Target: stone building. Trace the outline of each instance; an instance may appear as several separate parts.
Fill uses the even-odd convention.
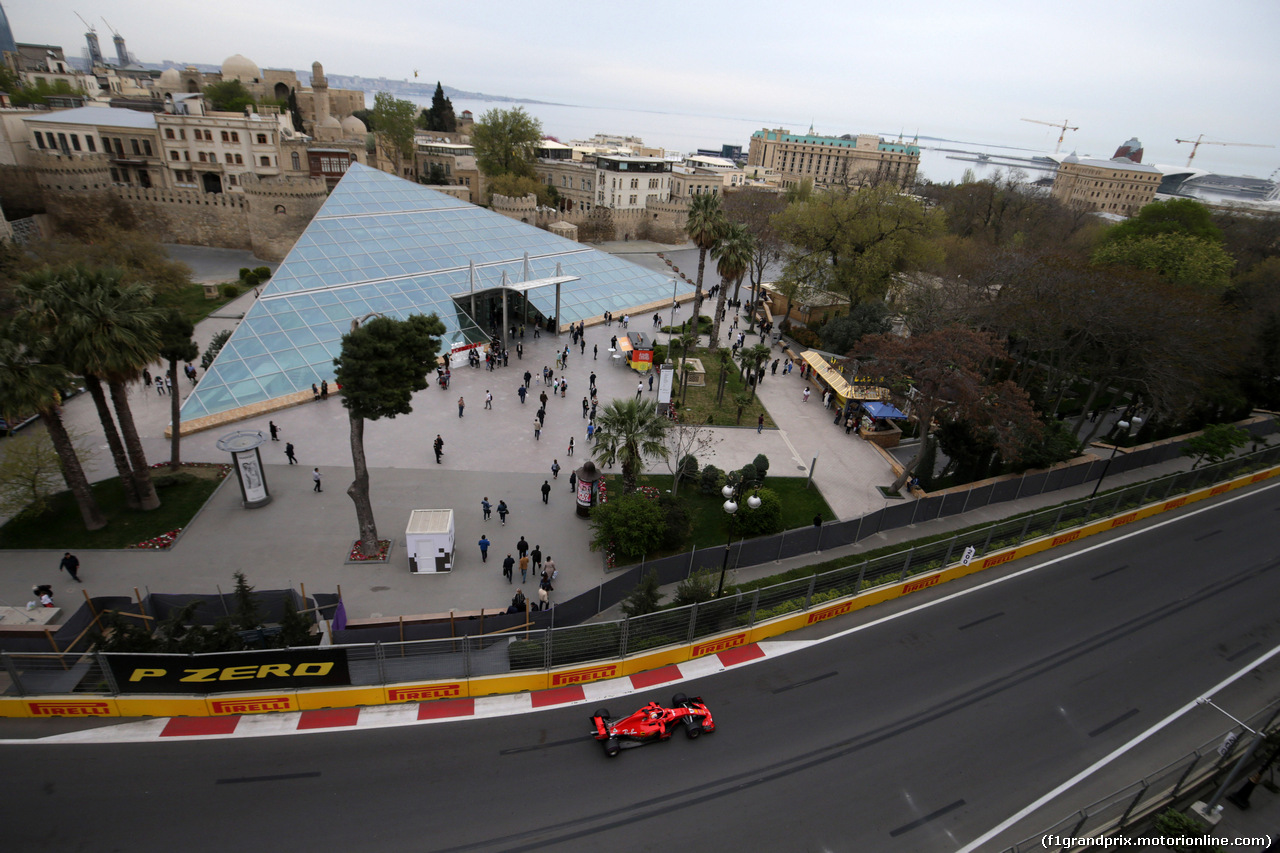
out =
[[[626,155],[598,155],[595,160],[596,205],[618,210],[642,210],[651,202],[668,201],[671,196],[671,164],[663,158]]]
[[[483,204],[485,200],[485,176],[480,172],[476,162],[474,149],[470,144],[448,141],[454,134],[420,131],[415,137],[415,161],[416,173],[424,179],[443,179],[445,184],[433,187],[438,189],[445,187],[462,187],[466,192],[460,195],[472,204]]]
[[[31,113],[24,121],[31,139],[31,150],[37,155],[55,156],[102,155],[108,164],[106,176],[114,184],[146,188],[169,186],[168,173],[162,154],[161,138],[157,129],[155,114],[98,106],[88,106],[69,110]]]
[[[748,165],[762,167],[777,173],[782,187],[798,184],[806,178],[812,179],[816,187],[855,186],[887,182],[906,188],[913,183],[919,166],[920,149],[914,142],[888,141],[874,134],[845,135],[838,137],[815,135],[811,127],[808,134],[794,135],[782,128],[766,129],[754,132],[749,145]]]
[[[1117,149],[1117,156],[1109,160],[1081,158],[1073,153],[1061,162],[1050,193],[1054,198],[1073,208],[1130,217],[1154,198],[1163,174],[1152,166],[1135,161],[1134,156],[1141,158],[1141,144],[1134,138]]]

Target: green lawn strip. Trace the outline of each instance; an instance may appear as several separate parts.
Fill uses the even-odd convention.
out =
[[[739,364],[732,360],[727,367],[727,385],[721,402],[718,406],[715,401],[720,377],[720,362],[718,354],[713,354],[705,348],[690,350],[689,357],[700,359],[706,372],[704,386],[688,385],[684,401],[677,406],[681,420],[685,423],[756,427],[759,414],[765,414],[765,427],[774,428],[775,424],[758,396],[743,409],[740,422],[734,397],[750,390],[739,371]],[[657,360],[665,359],[665,348],[660,346],[655,354]]]
[[[175,307],[189,320],[194,324],[199,322],[215,311],[232,301],[222,296],[221,285],[217,286],[219,294],[216,299],[205,298],[203,285],[195,284],[175,291],[162,294],[156,300],[162,308]]]
[[[723,508],[724,499],[721,494],[705,495],[699,493],[696,479],[685,478],[681,482],[677,497],[688,509],[692,523],[691,536],[680,549],[668,551],[658,551],[645,555],[649,560],[686,552],[692,548],[701,548],[724,544],[728,536],[727,516]],[[805,478],[766,477],[764,486],[777,494],[783,506],[782,523],[784,530],[812,525],[814,514],[820,514],[824,521],[836,520],[834,514],[816,487],[805,489]],[[642,475],[638,485],[656,488],[664,494],[670,492],[672,475]],[[620,476],[611,475],[606,477],[610,495],[621,494],[622,485]],[[639,560],[619,556],[618,565],[625,565]],[[744,503],[739,512],[749,512]]]
[[[91,488],[108,521],[107,526],[97,531],[87,531],[72,495],[67,490],[50,499],[50,510],[39,516],[14,518],[0,528],[0,549],[121,549],[187,526],[220,483],[220,479],[181,473],[168,479],[162,470],[153,471],[161,506],[149,512],[130,510],[125,505],[124,492],[118,477],[96,483]],[[174,480],[172,484],[164,485],[166,479]]]

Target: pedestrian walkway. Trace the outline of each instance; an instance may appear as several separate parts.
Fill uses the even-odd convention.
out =
[[[364,443],[370,472],[372,501],[381,537],[395,540],[388,564],[345,564],[346,553],[358,534],[354,509],[345,491],[352,478],[348,417],[339,395],[182,439],[183,460],[224,463],[230,458],[214,444],[221,435],[238,429],[267,431],[269,421],[277,424],[280,440],[262,445],[265,476],[274,501],[259,509],[243,510],[234,476],[228,478],[170,551],[80,551],[82,587],[56,571],[63,551],[6,551],[0,574],[0,605],[24,605],[36,583],[53,583],[56,602],[71,613],[82,599],[81,587],[93,595],[133,595],[133,591],[214,593],[231,589],[234,571],[243,571],[259,590],[306,585],[308,592],[331,592],[341,585],[350,619],[447,612],[451,610],[505,609],[514,591],[501,576],[500,562],[521,535],[555,560],[560,572],[554,598],[563,599],[591,589],[607,578],[600,553],[589,551],[589,522],[577,516],[567,477],[591,453],[580,403],[595,372],[601,405],[634,396],[637,373],[607,357],[610,338],[624,332],[616,323],[586,328],[586,351],[572,347],[567,370],[554,372],[569,383],[563,399],[539,383],[543,367],[554,367],[556,352],[572,342],[568,336],[525,334],[523,360],[512,350],[509,366],[492,370],[456,365],[447,392],[432,384],[415,396],[413,414],[365,424]],[[754,424],[714,429],[719,442],[699,461],[726,469],[741,467],[761,452],[771,460],[770,476],[804,476],[815,457],[814,480],[840,519],[856,517],[884,506],[875,485],[891,481],[889,467],[873,449],[834,426],[817,396],[802,404],[798,372],[786,377],[768,375],[758,390],[779,428],[757,434]],[[457,546],[454,572],[446,575],[411,575],[403,532],[412,509],[454,508]],[[149,461],[168,460],[169,398],[137,384],[129,388],[134,417]],[[91,399],[83,395],[67,401],[66,419],[98,452],[86,466],[92,481],[115,476]],[[233,327],[255,297],[251,291],[196,326],[202,350],[217,331]],[[1033,505],[1033,498],[938,522],[972,524],[975,519],[1019,512]],[[508,525],[482,521],[480,503],[484,496],[512,507]],[[539,491],[555,460],[563,469],[545,506]],[[534,439],[534,416],[542,393],[548,393],[542,438]],[[482,532],[491,540],[490,561],[482,566],[477,542]],[[521,404],[517,392],[525,369],[532,375],[527,403]],[[445,441],[442,462],[436,465],[431,443],[438,433]],[[324,492],[313,492],[312,467],[323,472]],[[631,328],[649,332],[651,318],[637,315]],[[285,444],[293,444],[299,465],[287,465]],[[748,571],[769,574],[787,567],[772,564]],[[676,311],[676,322],[690,317],[691,303]],[[185,397],[192,387],[182,376],[177,391]],[[460,420],[455,403],[460,395],[468,404]],[[660,461],[647,467],[653,473],[669,472]],[[483,407],[486,392],[494,394],[492,411]],[[569,438],[575,438],[574,456],[568,456]],[[1063,501],[1061,492],[1044,500]]]

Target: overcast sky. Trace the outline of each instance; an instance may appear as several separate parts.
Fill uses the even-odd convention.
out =
[[[438,80],[459,89],[558,102],[754,119],[780,115],[810,117],[821,132],[840,134],[903,128],[907,133],[1054,149],[1059,131],[1019,120],[1068,121],[1080,131],[1068,133],[1064,148],[1106,156],[1134,134],[1145,144],[1147,162],[1184,164],[1192,146],[1175,144],[1176,137],[1280,146],[1280,65],[1275,39],[1280,32],[1280,4],[1272,0],[1077,2],[919,0],[877,3],[802,0],[703,4],[663,0],[634,4],[410,0],[221,0],[207,4],[187,0],[0,0],[18,42],[59,44],[78,57],[86,44],[77,11],[97,26],[106,56],[115,56],[103,15],[139,60],[217,63],[239,52],[264,67],[306,69],[318,59],[329,73]],[[1195,165],[1217,171],[1268,176],[1280,165],[1280,149],[1200,146]]]

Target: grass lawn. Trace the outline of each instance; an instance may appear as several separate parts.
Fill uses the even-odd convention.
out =
[[[218,297],[214,299],[205,298],[203,285],[194,284],[177,291],[161,295],[157,301],[163,308],[175,307],[194,324],[204,319],[214,311],[233,300],[222,297],[220,284]],[[238,285],[241,295],[244,291],[242,286]]]
[[[764,414],[766,428],[776,426],[758,397],[743,408],[740,420],[734,397],[742,393],[749,393],[749,387],[740,375],[738,362],[732,360],[727,367],[727,385],[721,402],[717,405],[715,400],[720,376],[720,359],[718,354],[712,355],[705,347],[690,351],[689,358],[700,358],[706,371],[705,386],[688,386],[683,403],[678,408],[683,422],[721,426],[741,425],[755,427],[759,414]],[[664,347],[659,347],[655,357],[665,356]]]
[[[130,510],[125,506],[124,491],[118,477],[93,484],[92,490],[109,523],[104,528],[92,532],[85,530],[79,510],[69,490],[52,497],[49,511],[37,517],[16,517],[0,528],[0,549],[119,549],[142,542],[186,526],[221,482],[221,468],[187,468],[171,478],[176,481],[169,485],[162,485],[168,469],[153,469],[152,476],[158,481],[157,490],[161,503],[158,509],[148,512]]]
[[[646,556],[652,559],[688,550],[692,547],[700,548],[723,544],[728,536],[727,516],[723,509],[724,498],[721,494],[705,495],[699,493],[696,481],[686,479],[681,482],[677,497],[688,509],[692,522],[691,538],[679,550],[668,552],[655,552]],[[816,487],[805,488],[806,478],[766,476],[765,487],[777,493],[782,505],[782,530],[811,526],[814,515],[821,515],[824,521],[836,520],[835,516]],[[665,493],[670,490],[673,477],[669,475],[645,475],[640,478],[639,485],[656,488]],[[620,495],[622,487],[621,476],[606,476],[610,495]],[[619,564],[638,561],[620,557]],[[740,512],[750,511],[744,507]]]

